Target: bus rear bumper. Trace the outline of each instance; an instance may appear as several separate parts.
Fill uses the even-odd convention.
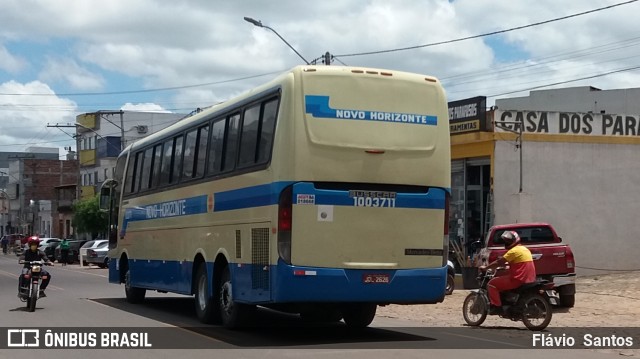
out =
[[[282,263],[272,267],[272,290],[271,294],[272,302],[278,303],[295,302],[369,302],[381,304],[425,304],[443,302],[446,282],[447,268],[387,270],[347,269],[324,268],[292,266]]]

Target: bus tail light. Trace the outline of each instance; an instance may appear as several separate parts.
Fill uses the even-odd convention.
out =
[[[444,217],[443,240],[443,266],[447,266],[448,261],[449,249],[449,217],[450,197],[450,192],[445,190]]]
[[[279,256],[286,264],[291,264],[291,240],[292,218],[292,187],[290,186],[282,191],[279,198],[278,215],[278,244],[277,242]]]

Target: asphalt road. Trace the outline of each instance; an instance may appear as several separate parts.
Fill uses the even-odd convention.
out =
[[[107,283],[108,270],[95,267],[81,267],[77,265],[45,267],[53,276],[47,292],[48,297],[38,301],[36,311],[32,313],[27,312],[25,304],[17,298],[17,276],[21,269],[14,255],[0,255],[0,331],[28,328],[52,329],[57,332],[78,333],[95,332],[98,338],[102,332],[119,331],[129,333],[150,332],[152,348],[119,350],[110,349],[0,349],[0,358],[33,358],[35,352],[50,357],[70,358],[91,356],[92,358],[111,357],[116,353],[135,358],[216,357],[276,358],[316,356],[320,357],[377,358],[423,358],[427,354],[443,358],[474,357],[512,358],[515,350],[521,358],[540,357],[540,350],[530,349],[531,333],[525,330],[479,330],[472,328],[424,328],[421,323],[377,317],[371,327],[359,332],[349,331],[343,324],[321,325],[304,323],[298,317],[265,310],[258,310],[254,325],[241,331],[231,331],[217,326],[201,325],[196,318],[192,297],[148,292],[145,304],[135,305],[125,302],[123,286]],[[566,350],[559,352],[562,357],[587,359],[605,357],[610,355],[582,350]],[[545,355],[554,355],[555,350],[543,349]],[[7,340],[8,334],[0,332],[0,339]],[[0,347],[6,348],[6,343],[0,343]]]

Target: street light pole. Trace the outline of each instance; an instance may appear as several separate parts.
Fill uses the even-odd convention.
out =
[[[256,20],[249,17],[244,17],[244,20],[258,27],[260,27],[265,28],[270,30],[274,33],[292,50],[308,65],[310,64],[306,59],[279,34],[273,29],[270,27],[262,24],[261,21]]]

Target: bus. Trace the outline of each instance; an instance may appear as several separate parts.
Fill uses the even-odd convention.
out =
[[[109,214],[109,283],[123,284],[128,302],[141,303],[147,290],[193,295],[199,321],[236,327],[248,324],[257,306],[301,315],[302,319],[342,321],[349,327],[367,327],[372,321],[379,305],[440,303],[444,299],[447,270],[450,181],[450,145],[447,100],[440,82],[431,76],[370,68],[323,66],[298,66],[238,97],[209,108],[135,142],[118,156],[114,178],[105,181],[100,192],[100,204]]]

